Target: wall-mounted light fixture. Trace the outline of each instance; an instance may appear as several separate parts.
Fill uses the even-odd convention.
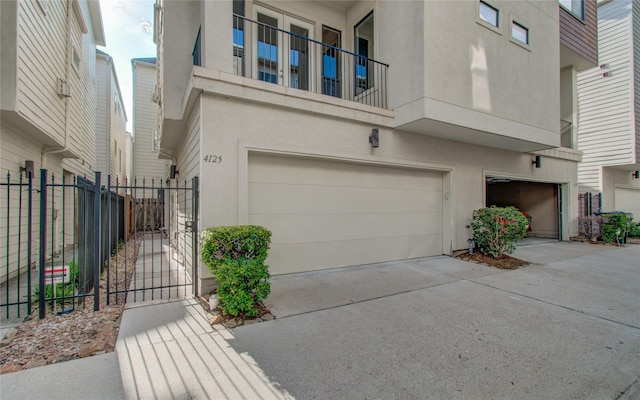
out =
[[[20,167],[20,171],[23,172],[25,172],[25,176],[28,178],[29,177],[29,173],[31,173],[31,176],[34,177],[34,161],[30,160],[25,160],[25,165],[24,167]]]
[[[535,165],[535,168],[541,168],[541,156],[537,154],[532,162],[533,165]]]
[[[170,167],[170,171],[169,176],[170,179],[175,179],[179,172],[176,165],[172,164]]]
[[[378,128],[373,128],[369,137],[369,141],[372,147],[374,148],[378,148],[379,146],[379,132]]]
[[[636,170],[637,171],[632,172],[632,177],[635,179],[639,179],[640,175],[640,171]]]

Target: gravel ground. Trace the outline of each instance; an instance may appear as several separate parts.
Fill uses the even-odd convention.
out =
[[[50,311],[44,319],[39,320],[37,307],[30,317],[7,336],[0,346],[0,374],[110,352],[114,350],[124,305],[125,293],[110,296],[110,305],[107,305],[106,286],[106,273],[103,274],[100,284],[100,311],[93,312],[93,295],[76,305],[76,310],[68,314],[58,315]],[[109,283],[112,288],[116,287],[120,290],[129,286],[142,239],[151,238],[152,233],[137,233],[136,240],[130,239],[110,260],[111,270]],[[120,281],[116,283],[116,275]]]

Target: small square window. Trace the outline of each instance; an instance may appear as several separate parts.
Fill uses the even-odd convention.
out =
[[[525,27],[518,23],[514,21],[512,23],[512,38],[524,44],[529,44],[529,32],[528,28]]]
[[[80,64],[81,60],[79,55],[78,52],[74,46],[72,49],[72,61],[74,66],[79,73],[80,68]]]
[[[495,27],[499,27],[499,10],[496,8],[483,1],[480,1],[479,6],[479,18],[489,24]]]

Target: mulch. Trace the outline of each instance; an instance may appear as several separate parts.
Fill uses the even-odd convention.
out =
[[[456,256],[456,258],[477,263],[482,264],[501,269],[512,270],[529,264],[529,262],[522,260],[506,255],[504,255],[498,258],[494,258],[493,256],[477,252],[472,253],[474,254],[463,253]]]

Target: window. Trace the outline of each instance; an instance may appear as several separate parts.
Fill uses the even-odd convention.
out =
[[[512,23],[512,38],[524,44],[529,44],[529,29],[520,24],[514,21]]]
[[[580,19],[584,19],[584,0],[558,0],[561,6],[569,11]]]
[[[261,23],[258,27],[258,45],[257,49],[258,59],[258,79],[263,81],[278,84],[278,33],[277,29],[278,23],[277,19],[259,13],[257,20]]]
[[[234,71],[236,75],[244,76],[244,55],[245,41],[244,35],[245,31],[244,24],[245,7],[244,0],[233,0],[233,45],[234,67]]]
[[[479,18],[483,21],[494,27],[499,27],[499,10],[496,8],[483,1],[480,1],[479,6]]]
[[[80,63],[81,61],[80,56],[78,52],[75,47],[74,45],[72,48],[72,62],[78,73],[80,70]]]
[[[374,45],[374,23],[373,12],[371,12],[361,21],[354,27],[354,35],[355,41],[354,46],[355,52],[358,56],[355,67],[355,93],[357,95],[367,90],[373,86],[373,76],[369,60],[373,57]]]
[[[309,90],[309,43],[307,39],[309,36],[309,32],[306,28],[291,24],[291,31],[293,34],[290,38],[289,61],[290,67],[289,86],[295,88],[305,90]]]
[[[158,151],[158,132],[157,130],[153,130],[152,133],[152,151]]]
[[[327,45],[322,47],[322,94],[324,94],[336,97],[341,97],[341,55],[339,51],[341,44],[341,32],[323,25],[322,32],[322,42]]]

